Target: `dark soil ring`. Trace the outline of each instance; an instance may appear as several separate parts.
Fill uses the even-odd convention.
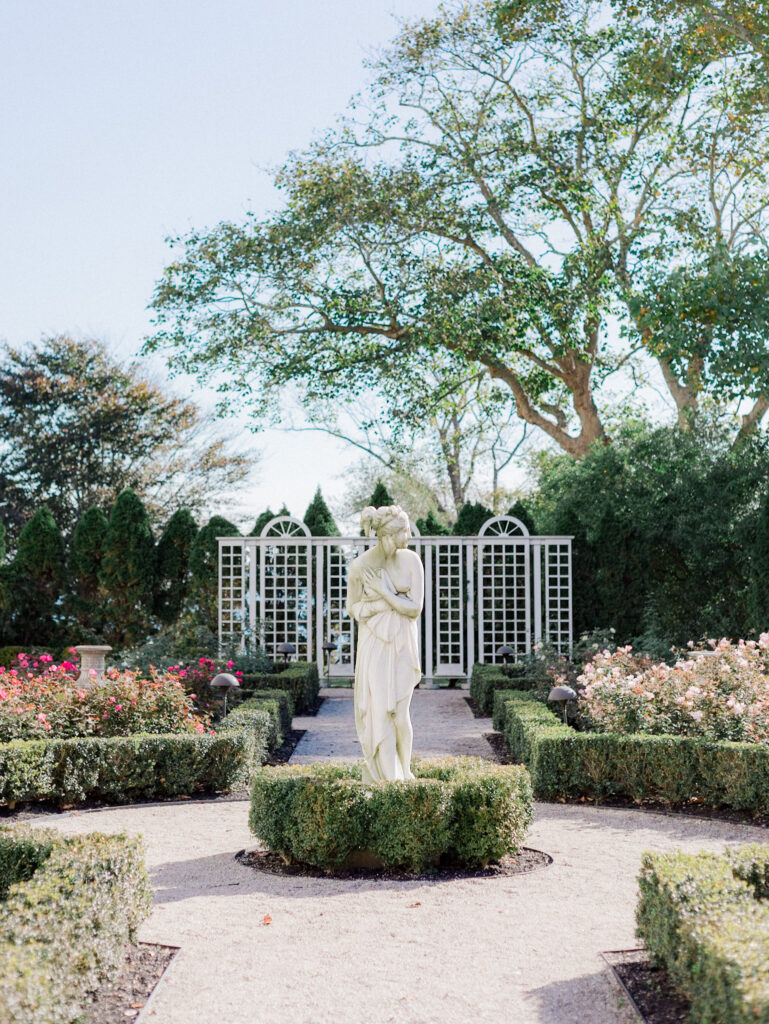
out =
[[[337,870],[321,870],[310,865],[298,864],[286,864],[279,855],[262,850],[240,851],[233,858],[239,862],[256,870],[289,877],[297,876],[343,880],[366,879],[381,879],[391,881],[411,881],[420,880],[447,881],[470,878],[492,878],[520,874],[546,867],[553,863],[553,858],[544,852],[525,847],[515,856],[507,856],[484,868],[472,868],[449,866],[439,866],[417,873],[385,869],[369,869],[361,868]]]

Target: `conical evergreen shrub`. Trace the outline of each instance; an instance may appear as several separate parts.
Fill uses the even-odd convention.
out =
[[[416,520],[416,525],[422,536],[442,536],[450,534],[450,530],[439,521],[431,509],[425,518]]]
[[[459,536],[470,536],[477,535],[485,522],[493,516],[493,512],[479,502],[475,503],[466,502],[461,508],[456,522],[453,528],[453,534]]]
[[[225,536],[240,536],[236,526],[221,516],[212,516],[205,526],[200,529],[192,545],[189,564],[190,572],[189,595],[189,605],[203,624],[214,633],[218,632],[218,565],[219,553],[218,538]]]
[[[518,519],[525,525],[528,530],[530,535],[536,535],[536,529],[535,522],[532,515],[525,504],[519,498],[508,510],[507,515],[511,516]]]
[[[311,535],[315,537],[327,537],[340,535],[338,527],[322,495],[319,485],[302,519],[310,531]]]
[[[264,527],[277,515],[269,508],[257,516],[254,526],[249,533],[249,536],[260,536]]]
[[[158,542],[156,553],[156,569],[157,579],[155,593],[155,612],[162,622],[169,625],[176,621],[184,605],[187,595],[190,576],[190,559],[192,548],[198,533],[198,527],[188,509],[180,509],[171,516]]]
[[[395,502],[382,481],[378,480],[371,496],[368,502],[369,505],[377,508],[394,505]]]
[[[136,644],[145,638],[150,626],[155,584],[155,548],[149,517],[141,501],[132,490],[128,489],[120,494],[110,514],[105,540],[100,580],[105,596],[105,608],[107,613],[109,642],[118,647]]]
[[[11,611],[11,629],[15,643],[43,646],[59,642],[61,626],[56,620],[57,604],[63,593],[65,577],[65,549],[62,535],[49,509],[45,505],[35,512],[20,534],[17,551],[9,572]]]
[[[102,630],[104,614],[100,591],[100,579],[108,522],[106,515],[97,507],[90,507],[77,522],[70,544],[68,567],[69,608],[79,626],[87,633]]]

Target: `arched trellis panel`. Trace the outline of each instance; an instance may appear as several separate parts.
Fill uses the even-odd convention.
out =
[[[571,537],[531,536],[522,521],[508,515],[490,518],[476,537],[413,537],[410,544],[423,561],[425,572],[425,607],[421,622],[420,643],[424,674],[429,677],[462,677],[468,675],[475,661],[497,662],[499,647],[511,647],[519,657],[530,653],[534,644],[544,641],[565,654],[572,646],[571,571]],[[359,537],[311,537],[304,522],[281,515],[265,525],[260,537],[220,538],[220,638],[224,643],[256,638],[274,658],[279,643],[292,642],[299,658],[324,663],[323,643],[331,641],[337,645],[329,670],[331,675],[352,676],[355,662],[355,627],[345,609],[347,572],[350,562],[376,540]]]

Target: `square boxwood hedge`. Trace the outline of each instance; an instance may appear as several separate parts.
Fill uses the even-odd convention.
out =
[[[470,696],[477,704],[480,711],[485,715],[492,715],[494,696],[497,691],[504,690],[533,690],[541,680],[526,671],[526,667],[522,665],[505,666],[496,664],[475,664],[472,669],[469,690]]]
[[[270,849],[288,861],[309,864],[322,869],[337,869],[358,855],[369,855],[385,866],[420,871],[443,860],[469,866],[483,865],[519,850],[532,819],[532,793],[527,771],[521,766],[504,766],[472,757],[413,761],[414,780],[363,784],[360,764],[337,762],[323,764],[262,768],[253,780],[249,823],[254,834]]]
[[[247,706],[251,708],[262,706],[272,717],[276,717],[275,746],[279,746],[282,742],[285,735],[291,731],[294,711],[293,699],[289,690],[273,689],[247,691],[233,708],[233,712]],[[275,749],[272,744],[269,749]]]
[[[299,715],[312,713],[316,707],[320,689],[320,681],[317,665],[313,662],[293,662],[271,674],[262,674],[244,673],[241,682],[244,699],[252,696],[253,692],[275,689],[286,690],[291,696],[293,703],[293,713]]]
[[[563,723],[545,704],[528,694],[510,690],[495,694],[494,727],[502,732],[511,755],[530,769],[535,797],[548,800],[586,797],[598,800],[622,796],[636,801],[657,800],[683,805],[694,798],[710,806],[721,806],[769,815],[769,748],[762,745],[727,741],[709,741],[694,737],[578,732]]]
[[[769,1020],[769,844],[743,847],[723,855],[708,853],[644,853],[639,881],[640,895],[636,913],[637,932],[656,961],[666,968],[675,986],[692,1002],[689,1019],[694,1024],[746,1024]]]
[[[21,741],[0,743],[0,805],[14,807],[17,802],[49,801],[63,805],[94,799],[113,803],[187,795],[197,791],[212,792],[226,791],[247,783],[255,771],[265,760],[272,722],[268,711],[257,707],[239,721],[224,723],[217,734],[176,734],[102,738],[98,737]]]
[[[120,967],[126,946],[135,940],[137,927],[149,915],[151,896],[140,839],[94,833],[66,839],[51,831],[0,828],[0,1007],[0,1019],[6,1024],[68,1024],[79,1019],[91,993]]]

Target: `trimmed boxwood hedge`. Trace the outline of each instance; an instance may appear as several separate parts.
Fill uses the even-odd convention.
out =
[[[268,690],[248,691],[233,708],[233,712],[246,707],[252,708],[261,707],[268,711],[272,718],[276,716],[275,746],[279,746],[286,734],[291,731],[293,718],[293,700],[289,690],[269,689]],[[271,741],[270,749],[274,749]]]
[[[257,707],[235,722],[225,720],[217,734],[174,734],[103,738],[95,737],[7,742],[0,744],[0,805],[14,806],[18,802],[50,801],[63,805],[94,799],[120,804],[133,800],[187,795],[197,791],[226,791],[248,782],[256,768],[264,762],[272,724],[268,711]]]
[[[119,968],[128,942],[135,941],[137,927],[149,915],[151,896],[140,839],[94,833],[67,839],[49,831],[0,828],[0,888],[5,896],[0,903],[0,1020],[9,1024],[66,1024],[79,1019],[90,994]]]
[[[333,762],[321,765],[282,766],[258,770],[253,781],[249,822],[252,831],[271,850],[287,860],[326,869],[339,868],[357,854],[369,854],[384,866],[419,871],[443,861],[470,866],[483,866],[519,849],[532,820],[532,796],[528,772],[521,766],[504,766],[474,758],[414,760],[412,767],[416,779],[405,782],[362,783],[360,764]]]
[[[689,1019],[694,1024],[721,1022],[746,1024],[769,1019],[769,844],[744,847],[723,855],[708,853],[644,853],[639,881],[640,895],[636,913],[637,932],[656,961],[666,968],[675,986],[692,1002]]]
[[[694,737],[578,732],[563,723],[546,705],[525,693],[506,690],[495,695],[494,727],[501,731],[512,756],[529,767],[535,796],[543,799],[628,797],[636,801],[660,800],[682,805],[694,798],[711,806],[722,806],[769,815],[769,748],[761,745],[726,741],[709,741]]]
[[[313,662],[294,662],[272,674],[259,674],[245,673],[242,677],[241,683],[244,699],[253,696],[255,691],[274,690],[286,690],[293,700],[293,714],[299,715],[311,713],[317,704],[320,688],[320,683],[317,665]]]
[[[469,690],[470,696],[477,704],[480,711],[486,715],[492,715],[495,692],[502,690],[532,690],[538,685],[539,679],[526,672],[525,666],[514,665],[506,666],[495,664],[475,664],[472,669]]]

